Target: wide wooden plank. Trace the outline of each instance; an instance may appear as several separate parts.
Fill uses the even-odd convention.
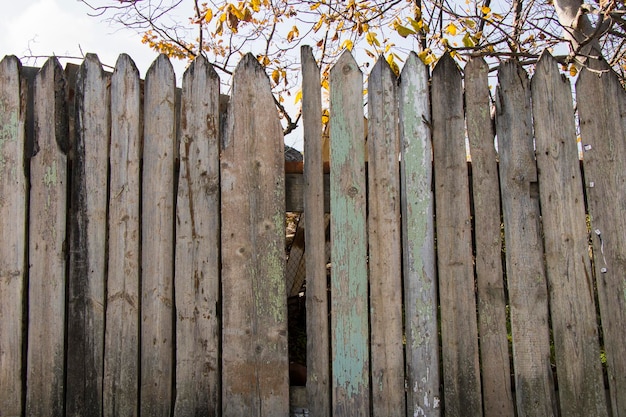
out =
[[[386,60],[382,57],[373,68],[368,79],[368,112],[369,116],[367,141],[368,149],[368,230],[370,305],[372,411],[375,416],[404,416],[406,411],[404,388],[404,357],[402,303],[402,267],[400,201],[400,181],[399,162],[400,148],[397,99],[397,80]]]
[[[109,230],[106,323],[103,392],[103,415],[109,417],[138,415],[139,375],[139,313],[140,211],[141,107],[141,90],[138,70],[129,56],[123,54],[118,58],[115,70],[111,78],[111,89],[110,192],[108,220]]]
[[[102,386],[104,353],[105,297],[106,240],[108,168],[109,120],[109,93],[107,85],[108,78],[104,73],[96,55],[88,54],[82,64],[77,76],[76,91],[75,140],[73,144],[73,156],[70,187],[70,244],[68,299],[67,370],[66,416],[100,415],[102,411]]]
[[[447,416],[477,416],[482,414],[480,375],[478,352],[476,306],[474,279],[469,187],[466,158],[464,117],[463,110],[463,92],[460,72],[453,59],[447,54],[442,57],[433,71],[432,82],[432,114],[437,236],[437,244],[441,322],[442,355],[445,408]]]
[[[413,52],[408,57],[400,77],[399,92],[399,121],[401,140],[401,170],[402,254],[403,258],[406,353],[407,415],[439,416],[441,408],[437,311],[437,286],[435,269],[434,222],[434,199],[432,187],[433,174],[430,117],[430,102],[428,69]]]
[[[551,371],[547,287],[544,269],[537,182],[537,172],[533,148],[533,138],[530,101],[530,92],[527,74],[516,62],[508,61],[500,66],[496,105],[497,110],[496,125],[500,161],[499,165],[506,251],[506,267],[513,346],[513,364],[515,371],[515,389],[518,416],[554,416],[552,405],[554,397],[553,378]]]
[[[305,162],[304,167],[304,214],[308,225],[305,229],[306,253],[305,251],[307,326],[307,399],[310,417],[330,417],[330,367],[328,301],[325,242],[325,195],[322,148],[322,115],[320,85],[320,70],[314,59],[311,47],[304,45],[301,49],[302,75],[302,106]]]
[[[594,267],[598,291],[612,411],[614,416],[626,415],[626,345],[626,282],[625,276],[626,266],[626,219],[624,215],[626,211],[626,170],[626,97],[618,79],[612,71],[600,75],[586,70],[581,73],[576,85],[577,103],[579,111],[580,131],[584,152],[585,183],[592,234]]]
[[[330,120],[331,142],[330,183],[331,206],[331,341],[332,363],[332,407],[334,416],[368,416],[370,411],[369,374],[368,286],[367,271],[365,149],[363,134],[362,74],[350,53],[345,51],[331,70],[330,77],[330,111],[332,115]]]
[[[26,371],[27,384],[26,401],[26,415],[36,417],[52,416],[59,417],[64,416],[64,370],[66,271],[67,163],[68,132],[67,128],[66,85],[61,66],[55,58],[50,58],[35,77],[34,94],[34,152],[30,166],[29,249],[29,278],[28,341]]]
[[[175,416],[218,416],[219,380],[219,324],[217,314],[219,298],[219,244],[220,240],[219,171],[219,77],[204,57],[198,57],[184,73],[182,91],[180,158],[177,205],[175,292],[176,302],[176,387]]]
[[[20,416],[22,411],[22,379],[24,331],[23,307],[26,300],[25,293],[26,265],[27,179],[25,175],[24,159],[25,139],[25,120],[26,110],[22,103],[22,97],[27,95],[22,90],[20,73],[21,64],[15,56],[7,56],[0,61],[0,197],[0,229],[2,233],[0,244],[0,409],[5,416]]]
[[[169,416],[172,405],[173,347],[174,340],[173,325],[174,219],[174,166],[176,154],[175,86],[175,75],[170,62],[165,55],[160,55],[146,73],[144,100],[144,129],[142,195],[141,296],[141,394],[140,415],[145,416]]]
[[[465,95],[467,132],[469,141],[472,164],[472,193],[474,212],[476,281],[478,304],[478,319],[484,411],[485,417],[514,416],[514,405],[511,386],[509,353],[506,322],[506,304],[502,258],[501,220],[497,158],[494,142],[494,126],[491,118],[488,79],[488,66],[483,59],[473,59],[465,66]]]
[[[222,359],[222,416],[288,416],[289,404],[286,298],[285,294],[284,269],[285,216],[284,211],[284,158],[282,129],[273,102],[268,78],[253,55],[248,54],[239,63],[234,75],[221,163],[222,229],[222,308],[223,316]]]
[[[570,83],[559,73],[557,62],[545,51],[537,65],[531,84],[535,141],[543,229],[546,269],[550,299],[550,313],[558,378],[558,393],[562,415],[573,416],[607,416],[607,406],[601,366],[589,249],[584,198],[577,145]]]

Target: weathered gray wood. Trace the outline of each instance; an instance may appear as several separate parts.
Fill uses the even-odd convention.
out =
[[[34,106],[34,153],[30,166],[29,249],[29,282],[28,341],[26,371],[27,382],[26,403],[26,415],[34,417],[52,416],[59,417],[64,416],[64,355],[66,272],[67,162],[67,140],[66,85],[61,66],[55,58],[50,58],[35,77]]]
[[[23,324],[23,305],[27,301],[25,296],[26,264],[27,179],[25,175],[24,159],[25,139],[25,117],[26,111],[21,98],[27,94],[22,91],[20,74],[21,64],[15,56],[6,56],[0,62],[0,227],[3,236],[0,242],[0,409],[4,416],[20,416],[22,411],[22,367],[24,363],[22,351],[24,341]]]
[[[141,289],[142,293],[141,316],[141,394],[140,415],[145,416],[169,416],[172,405],[173,342],[175,336],[173,332],[174,214],[174,166],[176,154],[175,119],[175,76],[171,64],[165,55],[160,55],[146,73],[144,100],[144,134],[142,190],[142,222]]]
[[[534,155],[529,86],[527,75],[517,63],[510,61],[500,65],[496,105],[497,110],[496,127],[500,164],[501,195],[505,230],[506,264],[513,344],[513,363],[515,371],[515,388],[518,416],[554,416],[553,406],[554,392],[550,360],[550,350],[547,289],[544,268],[537,184],[537,173]]]
[[[175,416],[218,416],[219,380],[219,324],[216,310],[219,302],[219,244],[220,240],[219,169],[219,77],[204,57],[199,57],[188,68],[183,78],[181,119],[180,162],[177,208],[175,292],[176,300],[176,387]]]
[[[307,318],[307,401],[311,417],[330,417],[330,368],[328,300],[326,265],[324,214],[325,210],[325,194],[322,152],[322,115],[320,85],[320,70],[314,59],[311,47],[303,46],[301,50],[302,73],[302,106],[304,141],[304,179],[306,186],[304,193],[304,213],[308,226],[305,230],[306,255],[305,263],[307,286],[306,296]]]
[[[368,230],[370,302],[372,413],[378,416],[405,416],[406,410],[404,390],[404,357],[402,303],[402,250],[400,207],[400,181],[399,162],[400,148],[397,99],[397,80],[385,58],[380,58],[372,70],[368,82],[368,111],[369,117],[367,142],[368,148]]]
[[[350,53],[345,51],[330,71],[330,111],[332,115],[330,120],[331,148],[330,174],[331,214],[331,341],[332,363],[332,401],[333,415],[337,417],[358,415],[366,417],[370,414],[368,298],[366,211],[365,148],[363,133],[362,74]]]
[[[305,212],[305,195],[312,184],[306,179],[306,174],[288,173],[285,176],[286,212]],[[323,174],[323,190],[320,195],[320,201],[322,201],[324,213],[330,213],[330,178],[329,174]],[[303,114],[303,127],[306,123],[304,113]],[[304,169],[306,169],[306,162],[305,165]]]
[[[68,299],[67,370],[66,416],[99,416],[102,411],[102,387],[104,352],[105,298],[106,239],[109,125],[109,91],[107,85],[108,78],[103,71],[97,56],[88,54],[82,64],[77,77],[76,91],[75,140],[73,144],[73,160],[70,187],[70,244]]]
[[[239,63],[234,75],[221,163],[222,227],[222,309],[223,313],[222,364],[222,416],[288,416],[289,410],[287,332],[284,262],[284,158],[282,129],[273,102],[268,78],[253,55],[248,54]]]
[[[531,84],[536,152],[545,251],[546,273],[549,285],[551,320],[559,387],[558,392],[561,414],[569,416],[607,416],[607,406],[601,367],[591,268],[589,254],[585,207],[577,145],[570,83],[559,73],[557,62],[545,51],[536,68]]]
[[[502,252],[499,187],[497,159],[494,143],[494,127],[491,119],[488,80],[488,66],[483,59],[473,59],[465,66],[465,86],[466,120],[472,165],[472,189],[473,197],[476,256],[475,262],[478,303],[478,320],[484,412],[485,417],[514,416],[514,405],[511,387],[509,353],[506,322],[506,304],[503,269],[501,260]]]
[[[434,69],[432,79],[432,114],[436,209],[437,249],[441,319],[442,355],[445,407],[446,416],[477,416],[482,414],[480,375],[478,352],[476,306],[474,281],[469,186],[467,170],[463,105],[463,92],[460,72],[453,59],[446,53]]]
[[[604,349],[606,354],[609,386],[613,416],[626,416],[626,343],[626,282],[625,278],[626,264],[626,217],[626,189],[626,97],[618,79],[612,71],[601,75],[584,69],[580,75],[576,85],[577,103],[579,111],[580,131],[584,151],[584,162],[585,182],[592,233],[594,266],[598,292],[603,332]]]
[[[407,415],[440,416],[440,395],[439,352],[437,314],[437,286],[435,270],[434,225],[434,209],[431,130],[430,125],[430,100],[427,68],[413,52],[408,57],[400,77],[399,94],[399,117],[401,141],[401,198],[404,289],[406,352]]]
[[[138,70],[128,55],[119,55],[111,81],[111,112],[110,177],[108,264],[106,322],[103,393],[103,413],[104,417],[138,416],[139,374],[139,316],[140,208],[141,110],[141,90]]]

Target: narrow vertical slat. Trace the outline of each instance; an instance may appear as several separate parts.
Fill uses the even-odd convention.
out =
[[[625,235],[626,225],[626,131],[626,96],[618,78],[611,72],[599,75],[595,72],[583,70],[576,84],[577,103],[579,111],[580,131],[584,151],[584,170],[593,245],[593,255],[608,373],[609,387],[613,416],[626,416],[626,342],[626,241]]]
[[[478,320],[484,412],[486,417],[514,416],[514,405],[511,387],[511,374],[506,322],[506,301],[504,289],[504,279],[502,263],[501,210],[497,158],[494,142],[494,126],[491,118],[488,79],[489,68],[483,59],[473,59],[465,66],[465,95],[467,128],[472,164],[472,193],[473,197],[476,256],[475,266],[478,303]]]
[[[441,408],[437,311],[437,284],[435,272],[434,209],[431,130],[430,125],[430,103],[428,69],[415,54],[411,52],[400,75],[399,96],[399,117],[401,141],[401,172],[402,238],[406,351],[407,415],[439,416]]]
[[[533,145],[533,135],[531,118],[530,91],[527,75],[517,62],[509,61],[500,66],[496,105],[497,110],[496,125],[500,163],[501,196],[503,211],[506,252],[506,268],[510,307],[517,412],[519,416],[554,416],[553,406],[554,392],[550,358],[550,348],[548,310],[548,294],[543,262],[543,254],[537,184],[537,173]]]
[[[331,172],[330,187],[331,209],[331,341],[332,363],[332,404],[334,416],[370,416],[369,367],[367,247],[366,220],[365,146],[363,133],[362,74],[351,54],[345,51],[330,71],[330,96]]]
[[[536,68],[531,84],[536,152],[545,251],[546,273],[549,284],[551,321],[558,378],[558,392],[561,414],[568,416],[607,416],[607,406],[601,367],[591,268],[589,259],[588,236],[580,167],[577,145],[570,83],[559,72],[557,63],[548,52],[544,52]]]
[[[111,78],[111,111],[110,180],[107,294],[103,394],[103,413],[105,417],[138,416],[139,384],[139,316],[140,208],[141,110],[141,96],[139,74],[135,65],[128,55],[118,57],[115,70]]]
[[[447,54],[442,57],[433,71],[432,84],[432,113],[436,208],[437,250],[441,320],[441,331],[445,410],[446,416],[478,416],[482,414],[481,393],[477,333],[476,302],[475,298],[469,188],[466,157],[462,82],[460,72],[453,59]]]
[[[172,404],[173,341],[173,317],[174,227],[174,166],[176,154],[175,119],[175,77],[171,64],[165,55],[160,55],[147,72],[145,84],[143,167],[142,182],[142,212],[141,289],[142,293],[141,316],[141,395],[140,412],[141,416],[169,416]]]
[[[218,416],[219,372],[218,362],[219,340],[219,325],[217,313],[219,298],[219,243],[220,239],[219,174],[219,77],[204,57],[198,57],[184,73],[183,82],[181,117],[180,163],[177,207],[175,293],[176,299],[176,389],[175,416]]]
[[[314,59],[311,47],[303,46],[301,50],[302,73],[302,104],[304,147],[304,174],[306,186],[304,192],[304,214],[307,224],[305,231],[306,306],[307,316],[307,399],[310,417],[330,417],[330,366],[328,304],[328,293],[326,269],[324,204],[324,181],[322,151],[322,117],[320,83],[320,70]]]
[[[31,180],[29,216],[29,282],[28,341],[26,371],[27,378],[26,415],[34,417],[54,416],[59,417],[64,416],[64,354],[66,275],[67,161],[66,155],[68,142],[66,96],[66,84],[61,66],[56,58],[47,61],[35,78],[34,95],[34,154],[31,160],[30,170]]]
[[[76,88],[76,124],[70,187],[70,245],[68,299],[68,322],[66,416],[99,416],[102,412],[102,385],[104,356],[105,272],[107,204],[109,117],[107,77],[104,73],[97,56],[88,53],[78,73]]]
[[[399,163],[400,147],[398,123],[397,80],[385,58],[379,59],[369,75],[368,86],[368,212],[369,274],[370,296],[371,359],[372,409],[374,416],[404,416],[406,412],[405,394],[402,301],[402,267],[400,201],[400,178]]]
[[[23,305],[27,301],[25,296],[26,262],[27,181],[24,164],[25,138],[25,110],[23,99],[26,95],[22,90],[20,73],[21,63],[15,56],[7,56],[0,61],[0,226],[3,235],[0,241],[0,409],[5,416],[20,416],[22,411],[22,368],[24,361],[22,350],[24,341],[23,326]]]
[[[284,185],[284,148],[282,130],[271,94],[269,80],[255,57],[249,53],[239,63],[234,75],[221,163],[222,229],[222,296],[223,328],[222,351],[222,416],[286,417],[289,412],[289,400],[286,291],[284,278],[285,210]]]

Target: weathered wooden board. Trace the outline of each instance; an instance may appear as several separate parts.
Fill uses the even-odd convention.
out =
[[[400,182],[399,159],[400,152],[397,80],[386,60],[381,57],[372,69],[368,82],[368,111],[369,117],[367,142],[368,150],[368,226],[370,318],[372,413],[378,416],[406,416],[405,393],[402,300],[402,245],[400,207]]]
[[[172,405],[173,347],[174,340],[173,327],[174,219],[174,166],[176,154],[175,117],[175,76],[171,64],[165,55],[160,55],[146,73],[144,100],[144,132],[141,218],[142,222],[141,289],[141,394],[140,414],[144,416],[169,416]]]
[[[24,362],[22,351],[24,340],[23,306],[26,301],[26,247],[27,181],[24,164],[25,136],[25,118],[26,110],[23,101],[27,93],[22,89],[20,76],[21,64],[15,56],[6,56],[0,63],[0,228],[2,235],[0,242],[0,408],[2,415],[19,416],[22,411],[22,369]]]
[[[600,76],[596,73],[584,70],[580,75],[576,85],[577,103],[579,111],[580,131],[584,151],[584,168],[588,207],[592,232],[594,268],[598,291],[603,332],[604,349],[606,354],[610,396],[613,416],[626,416],[626,342],[626,239],[626,169],[626,97],[619,81],[613,72],[605,73]]]
[[[139,374],[139,316],[140,208],[141,112],[141,90],[138,70],[129,56],[123,54],[118,58],[115,70],[111,78],[111,89],[110,192],[108,222],[109,230],[106,323],[103,392],[103,413],[105,417],[138,416]]]
[[[330,363],[328,305],[328,293],[326,269],[325,234],[324,220],[325,200],[322,149],[322,116],[320,86],[320,71],[313,56],[311,47],[304,45],[301,49],[302,75],[302,106],[305,162],[304,167],[304,179],[306,186],[304,190],[304,214],[308,225],[305,229],[306,258],[305,263],[306,274],[307,340],[307,401],[311,417],[330,417]]]
[[[558,392],[561,414],[569,416],[607,416],[607,406],[601,367],[591,267],[589,258],[588,235],[580,166],[579,162],[570,82],[559,74],[557,63],[546,51],[538,62],[531,84],[535,141],[545,252],[546,271],[550,300],[550,315],[558,376]]]
[[[494,142],[494,126],[491,118],[488,79],[488,67],[483,59],[473,59],[465,66],[465,86],[466,120],[472,165],[472,192],[474,212],[476,281],[478,302],[478,320],[484,412],[485,417],[514,416],[514,405],[511,387],[510,368],[506,321],[506,304],[502,258],[501,220],[497,158]]]
[[[66,416],[100,415],[102,411],[102,389],[104,349],[106,254],[108,167],[109,123],[109,91],[107,85],[108,78],[104,73],[96,55],[88,54],[82,64],[77,76],[76,93],[75,137],[70,186],[70,243],[67,334],[67,369]]]
[[[513,364],[515,371],[515,388],[518,416],[554,416],[553,406],[554,392],[551,368],[548,311],[548,293],[544,269],[537,182],[537,173],[533,145],[529,84],[527,75],[517,63],[510,61],[500,65],[496,105],[496,128],[500,161],[501,196],[503,211],[506,252],[506,265],[513,345]]]
[[[460,72],[453,59],[447,54],[442,57],[433,71],[432,82],[432,114],[436,209],[437,249],[441,318],[442,361],[446,416],[477,416],[482,414],[480,375],[478,352],[476,308],[471,227],[470,200],[466,156],[462,82]]]
[[[435,268],[434,223],[434,209],[431,130],[430,125],[430,102],[428,69],[413,52],[408,57],[400,77],[399,92],[399,121],[401,140],[401,202],[403,258],[406,353],[407,415],[439,416],[441,410],[437,310],[437,286]]]
[[[363,137],[363,100],[361,92],[363,87],[362,74],[350,53],[345,51],[330,71],[330,123],[331,159],[330,163],[331,227],[331,341],[332,363],[332,407],[334,416],[369,416],[370,411],[368,301],[365,154],[365,145]]]
[[[68,139],[66,105],[66,85],[61,66],[55,58],[50,58],[35,77],[34,106],[34,153],[30,164],[29,251],[29,282],[28,341],[26,371],[27,384],[26,401],[26,415],[34,417],[54,416],[59,417],[64,416],[64,355],[66,275],[67,163]]]
[[[175,278],[176,314],[176,387],[175,416],[219,416],[218,402],[219,394],[219,324],[217,314],[219,299],[219,279],[220,265],[219,254],[220,232],[219,175],[219,77],[204,57],[198,57],[184,73],[182,91],[180,156],[180,170],[178,183]]]
[[[286,304],[284,274],[285,263],[284,258],[285,227],[284,210],[284,158],[282,129],[273,102],[268,78],[254,56],[248,53],[239,63],[234,75],[221,163],[222,231],[222,300],[223,324],[222,353],[222,416],[287,416],[289,412],[289,397]]]
[[[286,212],[305,212],[305,195],[312,186],[305,174],[286,173],[285,180]],[[330,213],[330,178],[329,174],[323,174],[323,190],[319,197],[323,204],[323,209],[325,213]],[[303,127],[308,123],[304,121],[306,116],[303,115]]]

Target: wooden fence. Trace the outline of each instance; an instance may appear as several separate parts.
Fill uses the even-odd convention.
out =
[[[515,61],[499,66],[494,123],[489,99],[488,68],[482,60],[471,60],[462,72],[447,54],[431,72],[412,53],[398,80],[383,59],[374,66],[368,80],[368,139],[363,141],[363,75],[350,54],[345,52],[330,73],[330,179],[331,277],[327,280],[325,242],[320,73],[309,48],[302,52],[305,159],[302,188],[306,221],[307,389],[309,416],[626,416],[626,95],[614,74],[583,70],[576,83],[576,108],[570,85],[549,53],[540,58],[531,80]],[[122,54],[112,75],[104,72],[96,56],[89,54],[76,74],[66,74],[54,58],[35,73],[8,56],[0,65],[0,416],[288,416],[289,392],[284,242],[285,182],[281,126],[271,98],[269,80],[253,55],[244,56],[235,72],[227,117],[220,120],[218,76],[202,57],[187,69],[179,95],[170,61],[161,55],[148,71],[143,86],[131,58]],[[583,162],[579,159],[576,136],[582,137]]]

